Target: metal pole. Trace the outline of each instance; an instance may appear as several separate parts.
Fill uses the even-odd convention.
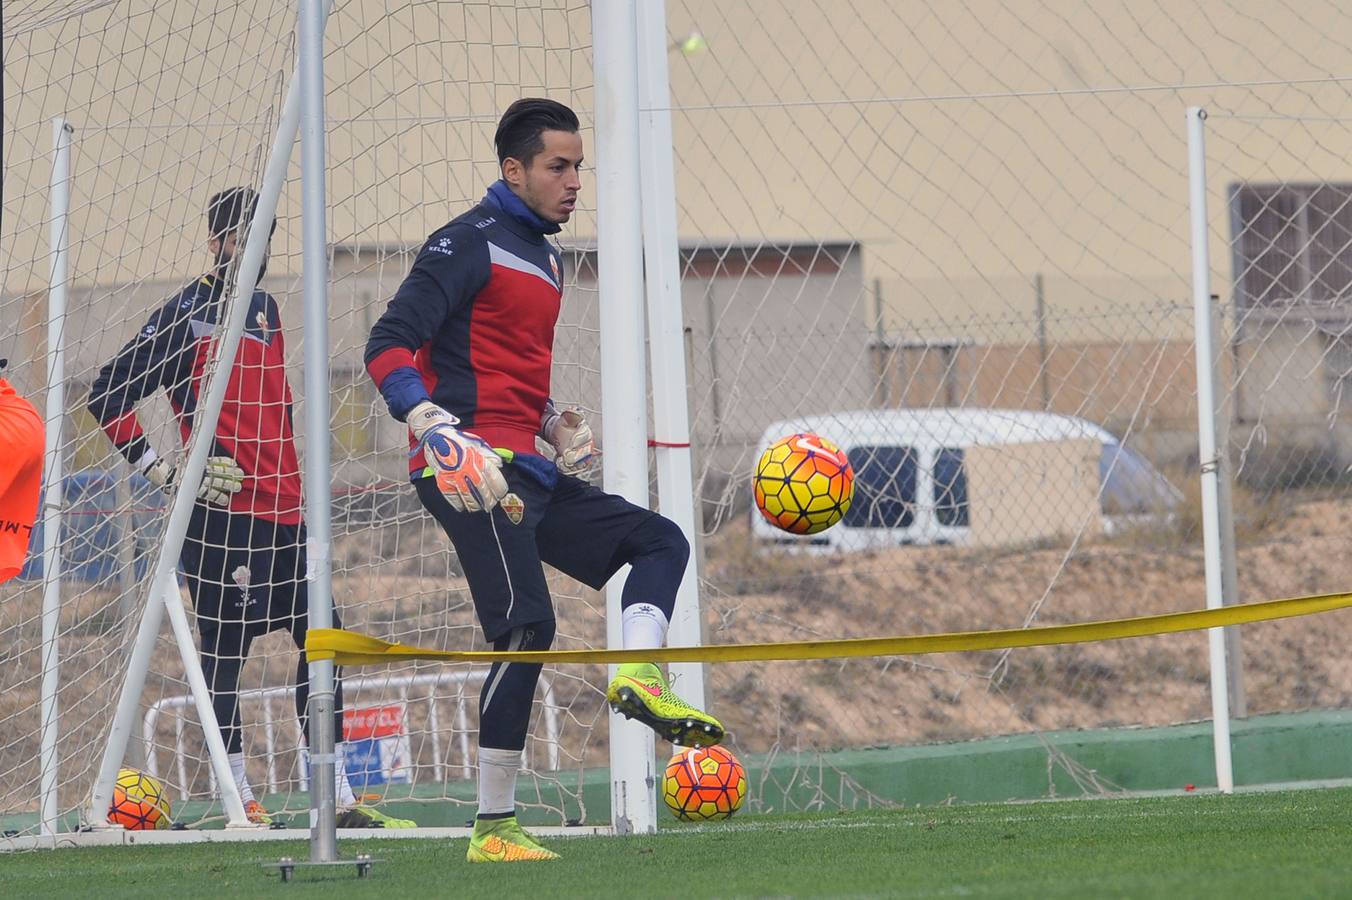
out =
[[[634,0],[593,0],[592,11],[597,177],[598,277],[601,329],[602,410],[604,418],[605,490],[648,507],[646,388],[643,308],[636,299],[644,295],[643,265],[638,90],[637,14]],[[612,818],[617,833],[656,831],[654,743],[650,729],[612,713],[610,755]],[[612,579],[607,587],[607,638],[609,647],[622,647],[620,579]],[[608,674],[613,678],[618,668],[610,665]]]
[[[137,544],[136,515],[132,507],[133,496],[129,477],[118,477],[114,479],[115,508],[122,511],[119,517],[119,536],[117,546],[117,587],[118,591],[116,621],[121,623],[130,621],[135,613],[139,580],[136,576],[135,565]],[[128,738],[125,759],[127,764],[135,768],[145,769],[147,764],[146,744],[143,738],[143,732],[133,729]],[[124,465],[127,474],[136,470],[131,465]]]
[[[697,573],[705,571],[704,562],[707,557],[705,545],[705,504],[701,489],[696,488],[697,493],[691,494],[695,504],[694,539],[691,550],[694,557],[694,566]],[[697,372],[693,351],[694,328],[686,326],[683,330],[684,350],[686,357],[686,373]],[[701,458],[703,451],[696,433],[691,433],[691,460]],[[700,644],[707,643],[707,625],[702,616],[700,622]],[[687,391],[687,418],[692,416],[692,392]],[[706,685],[712,663],[703,663]]]
[[[183,604],[176,576],[171,572],[161,583],[160,596],[168,614],[172,631],[184,666],[184,673],[194,699],[208,752],[210,770],[216,779],[230,827],[245,827],[249,825],[229,762],[228,752],[216,718],[211,696],[194,643],[192,631]]]
[[[87,814],[89,824],[103,822],[111,800],[113,784],[138,716],[137,709],[166,602],[178,603],[176,586],[172,593],[163,586],[176,583],[176,571],[196,492],[179,490],[172,499],[164,536],[149,580],[151,595],[143,612]],[[236,272],[236,283],[219,344],[217,369],[210,378],[203,400],[195,415],[196,435],[210,434],[221,408],[249,306],[247,299],[253,294],[295,140],[299,117],[298,83],[293,76],[260,188],[257,207]],[[213,441],[200,438],[190,441],[180,484],[194,484],[201,479]],[[230,825],[247,823],[236,791],[222,790]],[[225,779],[218,770],[217,777],[225,784],[234,785],[225,759]],[[208,717],[214,718],[210,706],[198,712],[205,728]]]
[[[111,804],[113,782],[124,758],[131,731],[137,712],[138,703],[158,634],[165,605],[162,598],[162,592],[152,587],[145,605],[129,658],[128,666],[108,739],[85,817],[86,824],[95,825],[103,823]]]
[[[1198,429],[1203,517],[1203,531],[1207,609],[1224,606],[1219,480],[1222,468],[1217,446],[1214,377],[1214,343],[1210,283],[1204,135],[1205,111],[1198,106],[1187,109],[1196,370],[1197,376]],[[1232,793],[1234,784],[1232,767],[1227,668],[1224,628],[1208,629],[1215,766],[1218,786],[1222,793]]]
[[[1047,337],[1044,280],[1042,272],[1037,272],[1034,277],[1035,298],[1038,333],[1040,367],[1039,376],[1043,410],[1051,411],[1051,400],[1049,384],[1048,363],[1049,354]]]
[[[1218,484],[1218,506],[1221,555],[1222,596],[1225,606],[1241,603],[1238,584],[1236,543],[1233,513],[1232,485],[1234,472],[1229,455],[1233,391],[1226,390],[1224,399],[1219,402],[1216,416],[1217,458],[1220,465]],[[1229,706],[1231,718],[1247,718],[1247,705],[1243,674],[1243,658],[1240,626],[1229,626],[1224,629],[1225,636]],[[1224,332],[1218,295],[1211,295],[1213,334],[1221,339]],[[1218,339],[1215,343],[1214,373],[1218,381],[1222,374],[1221,363],[1223,353]]]
[[[890,355],[889,351],[880,278],[875,277],[873,287],[874,309],[874,345],[876,356],[876,373],[877,383],[875,396],[877,408],[890,409],[889,362]]]
[[[714,273],[710,274],[703,293],[706,331],[707,335],[710,382],[713,445],[718,448],[722,442],[723,414],[721,400],[721,384],[718,354],[717,327],[718,321],[715,312],[714,292],[719,282],[716,268]]]
[[[64,501],[62,438],[64,418],[64,328],[67,310],[71,139],[74,131],[62,117],[52,118],[53,164],[50,186],[51,223],[50,234],[51,269],[49,283],[47,349],[48,364],[45,415],[45,469],[43,499],[43,562],[41,718],[40,735],[40,834],[51,837],[57,832],[58,800],[58,663],[61,562],[60,542]]]
[[[327,0],[301,0],[298,32],[301,122],[303,289],[305,316],[305,402],[306,414],[305,517],[308,534],[307,553],[308,611],[310,628],[330,628],[333,621],[330,572],[330,404],[327,289],[328,277],[325,183],[326,171],[323,41]],[[337,861],[335,778],[334,665],[331,659],[309,662],[309,711],[311,778],[310,862]]]
[[[696,537],[681,281],[667,55],[665,0],[646,0],[637,6],[637,46],[642,47],[639,86],[643,108],[639,118],[641,193],[649,343],[653,384],[653,418],[659,506],[663,514],[679,526],[693,549]],[[698,646],[701,642],[701,612],[696,554],[691,553],[680,585],[667,642],[674,646]],[[670,664],[671,675],[679,680],[681,696],[703,709],[707,703],[703,663]]]

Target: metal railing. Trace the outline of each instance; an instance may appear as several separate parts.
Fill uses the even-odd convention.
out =
[[[418,769],[431,769],[432,782],[446,782],[448,772],[458,768],[461,779],[473,778],[468,710],[463,688],[470,684],[482,684],[488,670],[442,671],[414,675],[343,678],[343,689],[350,708],[359,694],[382,691],[381,702],[427,703],[426,734],[430,743],[431,765],[411,764],[411,782],[418,783]],[[292,699],[296,689],[291,685],[240,691],[241,710],[246,704],[262,706],[260,715],[266,761],[266,791],[276,793],[283,779],[279,777],[278,757],[287,749],[296,754],[295,769],[301,792],[309,789],[307,768],[299,763],[299,747],[278,749],[278,717],[273,710],[275,701]],[[173,767],[180,799],[189,799],[188,761],[184,746],[186,716],[182,711],[193,706],[191,693],[163,698],[151,705],[143,719],[142,733],[146,749],[146,770],[157,778],[160,772],[155,736],[161,713],[174,710]],[[560,714],[548,672],[540,675],[543,709],[541,735],[531,737],[527,742],[526,771],[539,768],[534,764],[543,748],[546,771],[558,770]],[[461,688],[452,696],[439,696],[435,690],[446,684]],[[454,702],[454,710],[446,717],[438,707]],[[210,772],[210,793],[215,796],[217,787],[214,772]],[[299,734],[299,724],[293,711],[283,721],[289,720]],[[415,693],[419,687],[428,690]]]

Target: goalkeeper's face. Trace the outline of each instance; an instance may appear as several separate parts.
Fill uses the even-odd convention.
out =
[[[238,242],[238,233],[234,231],[229,231],[219,238],[213,238],[209,243],[209,248],[215,258],[217,272],[220,276],[224,277],[230,264],[241,249]],[[270,248],[270,238],[269,243],[265,248],[264,254],[257,277],[260,282],[266,273]]]
[[[582,137],[577,133],[554,130],[545,130],[540,133],[544,147],[532,158],[528,167],[511,157],[504,164],[504,177],[513,190],[542,219],[557,224],[566,223],[574,211],[580,189],[580,170],[583,158]]]

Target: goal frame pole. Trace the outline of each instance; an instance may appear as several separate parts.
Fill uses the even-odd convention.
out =
[[[328,279],[325,181],[326,173],[325,106],[323,52],[328,0],[300,0],[297,29],[302,181],[302,273],[305,332],[304,365],[306,437],[304,475],[307,540],[307,594],[309,627],[328,628],[332,626],[330,484],[330,393],[328,323]],[[309,660],[310,818],[310,862],[337,861],[335,760],[335,667],[332,660]]]
[[[62,438],[65,415],[65,332],[69,275],[69,251],[70,169],[73,129],[63,117],[52,118],[53,162],[49,198],[51,217],[49,236],[51,259],[48,299],[47,358],[48,366],[45,411],[45,468],[43,486],[43,593],[41,618],[40,835],[53,837],[57,830],[59,769],[58,739],[59,735],[59,629],[62,567],[61,532],[65,500]]]
[[[640,51],[639,89],[640,93],[641,200],[648,331],[652,378],[654,445],[660,511],[680,528],[692,549],[678,590],[667,642],[677,647],[703,644],[696,548],[698,536],[693,482],[686,362],[669,85],[665,0],[645,0],[638,4],[636,41]],[[680,695],[699,708],[707,708],[704,664],[682,663],[669,666],[674,680],[679,679]]]
[[[601,330],[602,413],[606,459],[603,482],[605,490],[645,508],[649,507],[645,338],[642,298],[644,294],[639,130],[637,21],[636,0],[594,0],[592,7],[598,254],[598,284]],[[656,829],[656,777],[653,733],[646,727],[610,711],[610,750],[611,822],[616,833],[653,833]],[[606,586],[606,631],[608,647],[622,648],[621,603],[623,580],[615,576]],[[608,679],[616,677],[618,666],[607,666]]]

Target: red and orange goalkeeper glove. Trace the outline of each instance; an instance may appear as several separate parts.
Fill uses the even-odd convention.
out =
[[[412,453],[421,453],[436,479],[437,485],[453,509],[462,512],[491,511],[509,491],[501,470],[502,460],[488,444],[476,435],[457,430],[458,418],[427,400],[412,408],[406,419],[418,444]]]

